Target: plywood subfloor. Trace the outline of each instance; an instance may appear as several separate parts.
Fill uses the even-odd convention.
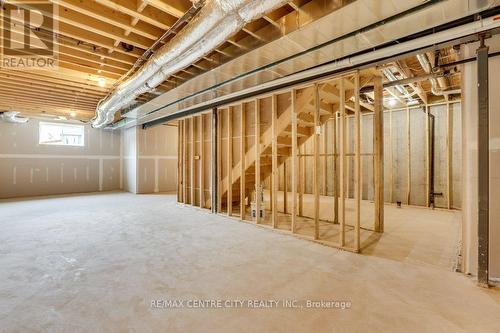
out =
[[[2,332],[309,332],[352,332],[356,331],[401,332],[439,331],[444,332],[496,332],[500,324],[500,298],[498,290],[481,290],[469,278],[442,268],[381,254],[382,239],[372,251],[373,255],[359,255],[339,250],[176,204],[174,196],[112,193],[104,194],[0,202],[0,326]],[[295,300],[340,300],[352,302],[351,309],[261,308],[223,309],[151,309],[151,299],[176,300],[198,299]],[[417,253],[423,244],[410,251]],[[401,246],[408,241],[400,240]]]

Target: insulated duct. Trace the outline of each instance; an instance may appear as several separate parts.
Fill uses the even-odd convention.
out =
[[[104,127],[112,122],[116,112],[134,101],[137,96],[152,90],[163,82],[167,77],[192,64],[211,52],[248,23],[263,16],[268,12],[287,3],[290,0],[208,0],[197,16],[169,42],[162,47],[133,75],[117,87],[104,99],[100,101],[96,109],[96,115],[91,122],[92,126],[96,128]]]
[[[432,78],[430,79],[431,85],[431,90],[434,95],[439,96],[447,95],[452,94],[460,94],[462,90],[452,90],[444,91],[440,89],[436,78]],[[426,54],[419,54],[418,53],[417,58],[420,64],[424,70],[427,74],[432,74],[433,70],[429,60]]]
[[[413,97],[416,93],[411,93],[402,85],[396,85],[396,89],[399,91],[403,98],[408,99],[410,103],[414,103],[415,101]],[[389,81],[393,82],[398,81],[398,79],[390,69],[386,68],[387,69],[383,69],[383,72]]]
[[[6,111],[0,113],[0,119],[1,119],[6,122],[12,123],[16,123],[23,124],[28,122],[29,120],[29,118],[22,117],[18,117],[19,112],[13,111]]]

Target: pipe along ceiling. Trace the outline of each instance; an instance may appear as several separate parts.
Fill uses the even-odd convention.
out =
[[[94,128],[101,128],[113,122],[116,112],[132,103],[139,95],[151,91],[163,82],[167,77],[197,61],[214,50],[218,46],[244,27],[248,23],[285,4],[289,0],[207,0],[197,15],[169,42],[162,47],[140,68],[128,79],[120,84],[105,98],[99,102],[96,111],[96,116],[92,119],[91,123]]]

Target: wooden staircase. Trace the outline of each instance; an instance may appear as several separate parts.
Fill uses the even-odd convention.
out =
[[[297,139],[298,147],[302,146],[306,141],[313,137],[315,130],[315,120],[314,114],[316,110],[316,90],[313,86],[297,92],[295,105],[297,114]],[[292,103],[276,118],[277,164],[278,169],[292,154]],[[331,119],[339,109],[341,93],[334,83],[327,83],[319,86],[320,106],[319,111],[318,126],[321,126]],[[261,181],[272,175],[273,127],[269,126],[261,133],[260,146],[260,163]],[[255,144],[250,147],[246,147],[245,160],[245,196],[248,197],[255,189]],[[240,201],[241,162],[239,160],[232,168],[231,178],[232,182],[231,200],[237,205]],[[346,109],[349,109],[349,100],[354,94],[354,84],[348,80],[344,80],[345,84],[345,95]],[[228,183],[227,174],[221,181],[219,187],[220,195],[223,204],[227,202]]]

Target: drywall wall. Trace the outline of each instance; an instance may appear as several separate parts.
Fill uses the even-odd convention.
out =
[[[119,132],[94,129],[85,124],[85,143],[84,147],[43,145],[39,144],[39,120],[33,118],[26,124],[17,124],[0,122],[0,198],[61,194],[115,190],[120,189],[121,172],[120,153],[121,142]]]
[[[122,130],[122,150],[123,162],[122,160],[123,168],[123,190],[133,193],[137,193],[137,128],[135,127]]]
[[[473,275],[477,275],[477,209],[478,195],[477,191],[478,171],[477,148],[477,126],[478,122],[477,113],[477,65],[475,61],[462,66],[463,78],[463,106],[462,123],[463,138],[462,142],[463,162],[462,167],[463,195],[462,202],[463,210],[462,214],[463,230],[462,238],[463,244],[463,272]],[[500,282],[500,222],[500,205],[496,204],[500,201],[500,98],[498,92],[500,88],[500,58],[494,57],[489,60],[490,134],[490,259],[490,277]],[[463,58],[475,57],[478,44],[467,44],[462,49]],[[500,37],[496,36],[486,41],[490,48],[489,53],[500,51]]]
[[[162,125],[146,129],[139,128],[137,134],[137,151],[138,155],[137,174],[137,193],[143,193],[170,192],[175,192],[177,188],[177,126],[169,125]]]
[[[169,125],[163,125],[145,129],[135,127],[122,130],[123,142],[123,180],[124,190],[134,193],[176,192],[177,186],[177,126]]]

